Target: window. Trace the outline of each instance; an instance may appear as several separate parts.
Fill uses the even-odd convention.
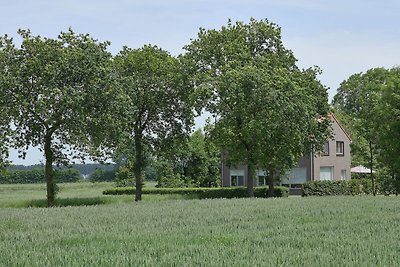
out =
[[[244,186],[244,170],[230,170],[231,184],[231,186]]]
[[[283,178],[281,182],[283,184],[301,184],[306,182],[307,178],[307,172],[306,168],[302,167],[299,167],[291,169],[288,173],[287,171],[286,175]]]
[[[342,141],[337,141],[336,144],[336,155],[339,156],[344,156],[344,142]]]
[[[262,170],[257,170],[258,184],[258,186],[262,186],[267,185],[267,172]]]
[[[341,180],[346,180],[346,170],[344,169],[342,170],[341,171]]]
[[[233,175],[232,177],[231,175],[231,186],[244,186],[244,177],[242,176],[237,176]]]
[[[267,184],[266,177],[264,176],[258,176],[258,186],[263,186]]]
[[[320,167],[320,180],[332,180],[333,178],[333,167]]]
[[[329,142],[325,142],[323,146],[322,156],[329,156]]]

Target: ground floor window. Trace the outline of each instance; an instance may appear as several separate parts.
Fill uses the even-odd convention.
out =
[[[325,167],[320,167],[320,180],[332,180],[333,178],[333,167],[329,166],[323,166]]]
[[[244,170],[238,170],[232,169],[234,170],[230,170],[230,176],[231,186],[244,186]]]
[[[341,180],[346,180],[347,177],[345,176],[347,176],[346,171],[346,169],[342,169],[344,170],[341,170]]]
[[[257,170],[257,176],[258,182],[258,186],[263,186],[267,185],[267,172],[262,170]]]
[[[302,167],[297,167],[292,169],[284,175],[284,176],[281,183],[284,184],[302,184],[306,182],[307,178],[307,172],[306,168]]]

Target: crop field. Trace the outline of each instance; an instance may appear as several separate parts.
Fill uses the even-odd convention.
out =
[[[235,199],[146,201],[141,203],[129,203],[91,206],[47,208],[0,208],[0,266],[395,266],[400,264],[400,197],[348,196],[346,197],[293,197],[278,199]]]

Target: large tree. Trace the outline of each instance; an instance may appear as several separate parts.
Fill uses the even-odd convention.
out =
[[[109,42],[99,42],[88,35],[77,35],[71,30],[61,33],[56,39],[33,36],[29,30],[20,30],[19,34],[23,38],[20,47],[16,47],[11,39],[6,36],[1,38],[0,50],[7,56],[7,60],[1,62],[1,75],[6,77],[7,83],[1,83],[2,97],[7,97],[7,107],[12,124],[14,128],[12,144],[24,156],[26,149],[30,146],[37,146],[44,152],[45,160],[45,174],[47,186],[47,199],[49,207],[53,206],[56,192],[56,187],[54,180],[53,164],[62,164],[68,162],[70,156],[82,158],[91,150],[93,144],[101,139],[100,135],[100,118],[105,112],[107,98],[109,94],[107,85],[111,55],[106,50]]]
[[[376,126],[379,119],[377,109],[378,104],[381,98],[383,91],[387,84],[387,80],[390,75],[389,70],[382,68],[371,69],[364,73],[359,73],[351,75],[348,79],[342,82],[335,95],[333,101],[334,108],[348,128],[352,131],[353,140],[352,147],[352,153],[356,164],[363,164],[369,166],[371,171],[370,175],[372,180],[374,196],[376,193],[373,171],[375,167],[378,150],[377,144],[378,135],[376,131]]]
[[[376,115],[378,119],[376,121],[375,132],[377,136],[379,148],[379,159],[383,165],[387,166],[394,178],[396,178],[398,185],[400,181],[400,102],[400,68],[393,68],[388,72],[388,76],[385,83],[386,85],[382,92],[382,94],[377,105],[377,113]],[[397,191],[400,190],[398,186]]]
[[[284,47],[281,38],[280,27],[266,20],[258,21],[252,18],[248,24],[242,22],[230,23],[219,30],[210,30],[200,29],[198,36],[191,44],[185,47],[187,51],[186,60],[192,64],[196,85],[209,94],[207,109],[216,117],[216,122],[211,128],[211,134],[227,154],[227,163],[231,165],[246,164],[248,168],[247,188],[249,196],[253,196],[253,185],[257,169],[267,169],[269,174],[270,195],[272,193],[274,180],[295,164],[300,156],[308,149],[319,149],[328,136],[329,120],[325,119],[328,111],[327,94],[326,89],[316,79],[319,69],[300,70],[296,65],[296,60],[292,52]]]
[[[139,49],[132,49],[125,47],[114,59],[118,87],[122,90],[122,113],[126,119],[121,130],[122,135],[133,140],[135,156],[134,161],[135,184],[136,186],[135,201],[141,201],[143,161],[143,145],[160,150],[167,149],[174,145],[179,143],[181,138],[186,138],[193,124],[192,92],[188,78],[179,60],[173,57],[167,52],[155,46],[145,46]]]

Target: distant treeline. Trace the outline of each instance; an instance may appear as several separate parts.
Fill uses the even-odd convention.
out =
[[[115,164],[98,164],[92,163],[94,164],[74,164],[67,166],[63,166],[55,167],[56,170],[74,169],[78,171],[79,171],[80,175],[84,176],[88,176],[97,170],[101,170],[110,171],[117,169]],[[7,170],[10,171],[31,170],[36,169],[44,169],[44,165],[42,164],[34,164],[36,165],[31,165],[27,166],[23,165],[11,165],[7,167]]]

